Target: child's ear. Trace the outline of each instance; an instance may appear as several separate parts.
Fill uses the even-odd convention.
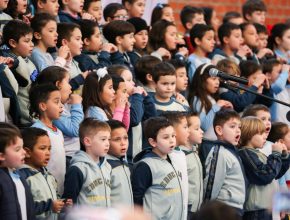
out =
[[[193,26],[191,22],[186,22],[185,26],[187,30],[191,30]]]
[[[69,42],[65,39],[62,39],[61,44],[61,46],[66,46],[68,43]]]
[[[146,79],[149,81],[153,81],[153,79],[152,74],[148,73],[147,75],[146,73]]]
[[[89,146],[91,145],[91,138],[87,137],[84,137],[83,141],[84,145]]]
[[[246,21],[250,21],[252,17],[250,14],[245,14],[245,17]]]
[[[222,39],[225,44],[228,44],[229,42],[229,37],[225,36],[226,37],[222,37],[224,38]]]
[[[37,0],[37,8],[42,9],[44,8],[43,4],[44,2],[40,0]]]
[[[157,145],[156,141],[152,138],[149,138],[148,140],[149,144],[153,147],[156,147]]]
[[[17,46],[17,42],[13,39],[9,39],[8,43],[10,47],[15,48]]]
[[[281,38],[279,37],[275,37],[275,41],[278,45],[281,44]]]
[[[116,45],[121,44],[123,38],[121,36],[117,36],[115,42],[116,40]]]
[[[217,136],[222,136],[223,134],[222,126],[218,125],[214,127],[215,133],[216,131]]]
[[[131,8],[131,3],[130,5],[129,1],[125,1],[125,4],[124,5],[127,10],[130,10]]]
[[[0,162],[5,160],[4,155],[4,153],[0,152]]]
[[[83,41],[85,46],[88,46],[90,44],[90,40],[88,38],[84,38],[84,40]]]
[[[70,0],[61,0],[63,5],[67,5],[69,1]]]
[[[40,101],[39,106],[40,111],[44,112],[45,110],[46,112],[47,108],[46,103],[42,102],[41,102]]]
[[[40,33],[36,32],[35,31],[33,35],[35,39],[40,40],[41,38],[41,37]]]
[[[25,153],[26,151],[25,158],[30,158],[31,156],[31,152],[32,152],[29,148],[25,147],[24,146]]]
[[[194,37],[194,41],[197,46],[199,46],[201,44],[201,40],[200,39],[196,37],[195,39]]]

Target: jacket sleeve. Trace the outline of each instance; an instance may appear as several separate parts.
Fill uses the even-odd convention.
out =
[[[276,178],[277,179],[281,178],[289,169],[290,163],[290,157],[288,153],[287,154],[283,155],[285,154],[282,154],[282,166],[280,171]]]
[[[155,105],[153,100],[151,96],[149,95],[147,95],[144,99],[143,103],[144,107],[144,112],[143,119],[141,120],[146,120],[152,117],[156,117],[157,115],[157,113]]]
[[[85,79],[84,78],[80,73],[79,75],[78,75],[70,80],[70,82],[69,82],[72,88],[72,92],[73,91],[79,88],[79,86],[84,84]]]
[[[272,89],[274,94],[277,94],[281,92],[285,87],[287,82],[288,77],[288,73],[289,72],[286,71],[282,72],[276,80],[271,86],[271,90]]]
[[[266,107],[270,107],[273,103],[273,101],[263,97],[259,96],[258,95],[255,101],[255,104],[262,104],[268,106]],[[269,89],[264,88],[262,94],[268,96],[268,97],[273,98],[273,92],[271,88]]]
[[[245,169],[245,173],[248,179],[249,183],[259,185],[265,185],[271,183],[279,173],[281,169],[282,164],[281,155],[279,152],[274,152],[267,157],[267,162],[265,163],[262,162],[257,154],[257,153],[247,149],[239,150],[239,154],[242,161]]]
[[[139,162],[133,169],[132,175],[131,177],[133,196],[134,202],[135,204],[143,206],[143,200],[145,193],[150,186],[152,186],[152,174],[150,169],[148,165],[144,162]]]
[[[80,169],[79,168],[75,166],[71,166],[67,172],[66,176],[65,177],[64,188],[64,192],[62,198],[67,199],[72,199],[74,204],[78,203],[77,202],[77,199],[82,187],[84,179],[83,175]]]
[[[111,60],[111,54],[105,51],[101,51],[99,54],[98,59],[99,63],[97,64],[98,68],[107,67],[111,65],[112,65]]]
[[[116,52],[111,54],[111,63],[114,64],[119,64],[123,65],[125,64],[125,60],[123,54],[118,51]]]
[[[62,131],[63,133],[64,134],[69,137],[78,137],[79,135],[79,126],[82,121],[84,118],[84,116],[82,106],[81,104],[74,104],[72,105],[71,106],[70,113],[71,115],[69,116],[63,115],[57,120],[53,121],[54,125]]]
[[[53,202],[52,199],[48,199],[47,201],[34,201],[34,206],[35,214],[38,215],[45,213],[43,212],[51,211],[52,209]]]
[[[144,114],[144,110],[143,101],[144,97],[140,94],[133,94],[130,98],[130,102],[131,106],[130,109],[130,127],[133,127],[138,125],[142,120]]]

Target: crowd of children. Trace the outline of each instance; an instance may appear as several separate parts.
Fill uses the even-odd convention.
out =
[[[88,206],[108,208],[123,205],[133,213],[134,207],[140,206],[152,219],[181,220],[207,219],[284,220],[290,219],[287,212],[271,212],[272,193],[288,190],[290,179],[290,126],[289,107],[273,100],[290,103],[290,25],[285,22],[265,27],[267,7],[262,0],[247,0],[241,9],[242,13],[232,11],[225,14],[221,23],[214,8],[200,8],[188,5],[181,10],[180,19],[186,31],[183,37],[177,30],[173,10],[169,4],[157,4],[153,11],[150,27],[143,18],[146,0],[122,0],[122,4],[110,3],[103,10],[101,0],[33,0],[29,2],[21,0],[0,0],[1,42],[0,59],[0,218],[7,220],[63,219],[72,207]],[[224,79],[212,73],[215,69],[237,78],[242,78],[246,84]]]

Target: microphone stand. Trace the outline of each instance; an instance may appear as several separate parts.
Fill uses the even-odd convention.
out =
[[[290,107],[290,104],[268,96],[258,93],[255,91],[253,91],[243,86],[238,85],[230,83],[226,81],[221,81],[220,85],[223,87],[224,87],[231,90],[238,89],[240,89],[256,95],[270,100],[286,106],[289,107]]]

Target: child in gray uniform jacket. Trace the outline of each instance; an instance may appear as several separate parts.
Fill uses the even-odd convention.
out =
[[[174,128],[170,122],[165,117],[156,117],[148,120],[145,124],[144,131],[149,143],[152,147],[152,150],[145,150],[141,152],[135,157],[134,162],[136,163],[133,169],[132,176],[132,184],[134,200],[135,204],[143,206],[144,210],[150,214],[153,219],[180,220],[184,219],[185,215],[183,207],[183,200],[181,184],[182,177],[182,173],[172,161],[170,154],[176,146],[176,140]]]

